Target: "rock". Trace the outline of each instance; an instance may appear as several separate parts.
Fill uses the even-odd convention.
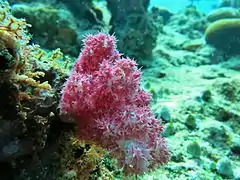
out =
[[[77,172],[73,170],[69,170],[71,171],[67,171],[63,176],[63,179],[66,180],[73,180],[77,179]]]
[[[194,158],[199,158],[201,155],[201,148],[198,142],[196,141],[192,141],[194,142],[190,142],[187,147],[187,152]]]
[[[233,138],[231,147],[231,151],[235,154],[236,154],[240,155],[240,136],[236,136],[238,137]]]
[[[225,99],[229,101],[238,102],[240,99],[239,90],[240,92],[240,79],[236,78],[235,80],[235,78],[230,80],[229,79],[224,81],[220,81],[220,82],[215,84],[215,86],[217,89],[217,90],[224,98]]]
[[[58,0],[58,2],[63,3],[71,12],[74,16],[75,17],[79,20],[83,20],[83,19],[87,20],[86,24],[90,23],[97,24],[101,24],[102,17],[102,13],[100,9],[95,8],[93,2],[88,0],[73,1],[65,0]]]
[[[185,15],[189,17],[193,17],[196,18],[201,17],[202,13],[201,15],[200,10],[199,12],[195,6],[193,6],[189,5],[191,6],[187,6],[184,13],[185,13]]]
[[[215,49],[215,48],[208,45],[207,45],[203,47],[199,50],[198,50],[197,54],[200,56],[205,57],[210,59],[213,55],[216,50]]]
[[[211,80],[214,79],[215,79],[219,76],[217,74],[208,72],[205,72],[202,76],[203,79]]]
[[[233,177],[233,171],[231,162],[228,157],[225,157],[221,159],[217,162],[217,172],[224,177],[228,177],[229,178]]]
[[[193,51],[193,52],[197,51],[197,50],[202,48],[204,46],[204,42],[200,39],[195,39],[197,40],[186,41],[182,46],[183,49],[189,51]]]
[[[202,96],[202,100],[207,101],[205,102],[209,102],[212,98],[212,94],[210,90],[205,90],[204,92],[203,90]]]
[[[164,136],[167,137],[174,135],[176,133],[176,129],[173,123],[171,122],[169,123],[167,123],[165,127],[165,129],[163,133]]]
[[[202,157],[201,159],[203,163],[203,166],[205,169],[213,171],[213,172],[216,171],[216,163],[213,161],[205,157]]]
[[[160,17],[158,16],[162,17],[164,25],[165,24],[166,24],[172,15],[172,13],[167,9],[163,7],[152,7],[151,10],[151,14],[152,12],[153,19],[157,19],[157,17]]]
[[[217,48],[217,49],[225,51],[228,54],[240,54],[240,18],[237,18],[233,19],[224,19],[216,21],[210,24],[207,28],[205,32],[205,38],[207,43]],[[224,42],[223,40],[224,37]]]
[[[63,52],[75,57],[79,54],[80,44],[78,38],[77,25],[75,19],[69,11],[62,9],[58,9],[52,6],[41,4],[34,5],[21,4],[23,5],[17,4],[12,6],[13,15],[18,18],[23,18],[27,20],[25,21],[33,26],[30,29],[30,33],[33,34],[33,38],[35,42],[45,48],[53,50],[53,49],[60,48],[62,52]]]
[[[212,11],[208,14],[207,19],[209,22],[213,22],[218,20],[225,19],[240,18],[240,13],[238,9],[230,7],[222,7],[224,8],[219,8]]]
[[[220,65],[224,68],[226,68],[235,70],[240,71],[240,56],[233,56],[235,57],[231,57],[227,62],[224,62]]]
[[[208,164],[208,168],[213,171],[214,170],[216,170],[216,163],[213,161],[212,161]]]
[[[230,6],[235,8],[239,8],[240,6],[240,1],[238,0],[221,0],[219,4],[219,7],[229,7]]]
[[[184,157],[183,153],[180,152],[180,153],[173,154],[171,157],[171,161],[176,162],[183,162],[184,161]]]
[[[219,8],[223,7],[227,7],[231,6],[231,0],[221,0],[218,5],[217,7],[221,7]]]
[[[169,122],[171,119],[171,115],[169,110],[165,105],[161,110],[161,119],[164,121]]]
[[[147,90],[151,88],[151,84],[150,81],[148,81],[144,84],[144,88]]]
[[[158,92],[156,91],[157,90],[151,87],[149,90],[149,91],[152,95],[152,102],[156,102],[157,98],[158,98]],[[160,117],[161,117],[161,116],[160,115]]]
[[[203,139],[211,144],[211,146],[215,148],[216,147],[227,148],[228,146],[227,144],[230,138],[230,134],[231,130],[229,127],[225,126],[221,123],[217,121],[207,121],[209,122],[202,123],[200,127],[201,130],[203,134]]]
[[[190,114],[190,116],[189,114],[185,121],[185,125],[191,130],[193,130],[197,128],[197,124],[196,119],[193,115]]]
[[[120,51],[124,53],[127,56],[137,59],[139,64],[146,67],[151,65],[151,61],[153,57],[152,52],[157,43],[156,43],[158,35],[161,30],[162,22],[157,22],[153,20],[153,18],[147,9],[150,1],[148,0],[137,0],[133,1],[125,0],[118,1],[112,0],[107,0],[109,10],[112,14],[110,22],[111,27],[110,34],[113,33],[115,34],[118,40],[117,45]]]
[[[216,118],[220,121],[224,122],[233,120],[235,116],[235,115],[231,110],[226,107],[222,106],[219,106],[217,109],[217,111]]]

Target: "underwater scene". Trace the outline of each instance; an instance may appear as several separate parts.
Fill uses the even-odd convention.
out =
[[[0,0],[0,180],[240,180],[240,0]]]

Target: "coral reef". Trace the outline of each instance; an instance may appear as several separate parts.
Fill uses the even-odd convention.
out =
[[[11,6],[5,0],[0,2],[0,156],[1,180],[17,179],[21,180],[32,179],[54,180],[79,179],[102,179],[106,180],[121,179],[161,179],[165,180],[172,179],[240,179],[240,124],[240,83],[239,74],[240,70],[239,41],[239,0],[223,0],[211,10],[203,9],[198,5],[211,3],[191,1],[190,5],[178,11],[174,11],[179,4],[173,0],[162,2],[155,0],[119,0],[8,0]],[[106,35],[107,32],[116,36],[119,53],[116,47],[115,36]],[[83,48],[78,60],[79,48]],[[166,150],[166,141],[171,155]],[[140,72],[136,64],[143,67]],[[172,1],[174,5],[170,4],[169,9],[165,8]],[[100,31],[99,35],[89,35]],[[137,63],[131,59],[136,59]]]

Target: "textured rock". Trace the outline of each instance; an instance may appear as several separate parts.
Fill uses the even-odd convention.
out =
[[[192,141],[194,142],[190,142],[187,147],[187,152],[194,158],[199,158],[201,155],[201,148],[198,142],[196,141]]]
[[[231,161],[230,162],[229,158],[225,157],[221,159],[217,162],[217,169],[218,173],[222,175],[224,177],[232,178],[233,176],[233,171]]]
[[[38,4],[34,6],[32,5],[22,5],[16,4],[18,5],[14,5],[12,9],[13,15],[19,18],[25,18],[27,22],[33,26],[30,30],[31,34],[33,34],[33,41],[41,46],[52,50],[57,48],[61,48],[64,53],[74,56],[78,56],[78,51],[80,47],[80,43],[78,39],[77,27],[75,18],[73,17],[71,13],[66,10],[62,9],[58,9],[52,6],[42,4]]]
[[[147,9],[150,0],[143,0],[145,1],[138,0],[134,1],[122,0],[123,1],[108,0],[108,8],[112,14],[110,24],[112,27],[110,32],[115,34],[118,40],[117,44],[121,52],[122,52],[127,56],[137,59],[139,64],[147,66],[151,65],[152,53],[153,48],[156,46],[156,42],[158,34],[160,31],[159,24],[154,21],[152,17],[148,12]]]

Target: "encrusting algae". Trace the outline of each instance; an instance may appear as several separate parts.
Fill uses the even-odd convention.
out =
[[[31,26],[22,19],[17,19],[9,15],[9,11],[10,11],[9,7],[7,3],[1,5],[0,18],[0,31],[1,51],[8,51],[8,55],[2,56],[1,59],[2,69],[1,67],[2,73],[9,75],[5,80],[8,79],[15,82],[20,83],[26,83],[31,86],[46,89],[50,89],[50,85],[47,83],[42,84],[33,79],[35,74],[35,77],[44,76],[44,72],[39,72],[35,73],[29,72],[30,68],[32,65],[29,58],[34,52],[30,45],[27,45],[31,37],[26,33],[26,28]],[[11,57],[11,60],[8,58]]]
[[[51,85],[46,81],[42,82],[39,80],[45,76],[45,72],[38,70],[39,66],[45,68],[47,63],[48,66],[58,70],[62,73],[64,73],[67,67],[68,61],[65,61],[65,69],[61,68],[59,64],[56,61],[63,59],[63,55],[60,49],[57,49],[53,51],[48,53],[43,50],[37,45],[28,45],[31,37],[27,32],[27,28],[31,27],[31,25],[26,23],[25,19],[18,19],[14,17],[10,14],[10,8],[7,2],[1,3],[0,12],[0,53],[1,59],[0,66],[0,72],[2,77],[0,81],[10,81],[17,84],[21,85],[27,85],[32,88],[40,89],[45,90],[51,90]]]

